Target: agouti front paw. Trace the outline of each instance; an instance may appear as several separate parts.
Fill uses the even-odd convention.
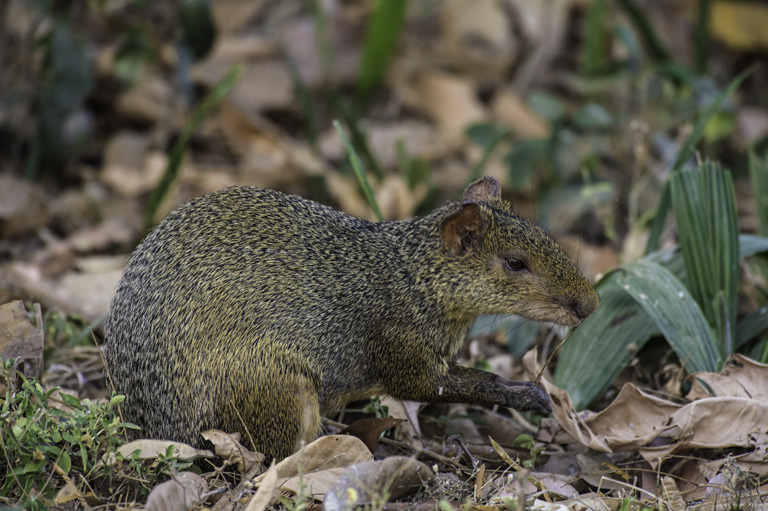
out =
[[[531,410],[543,415],[551,412],[551,404],[550,399],[547,393],[533,382],[528,382],[514,381],[501,379],[498,383],[504,390],[506,401],[505,405],[521,411],[526,411]]]

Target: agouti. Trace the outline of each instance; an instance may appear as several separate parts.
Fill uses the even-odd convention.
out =
[[[551,409],[548,395],[530,382],[516,382],[453,362],[474,319],[481,314],[515,314],[535,320],[576,326],[598,307],[598,295],[564,252],[544,231],[512,213],[511,205],[501,199],[499,182],[487,176],[466,188],[463,201],[450,203],[419,219],[376,223],[358,219],[311,201],[267,189],[232,187],[193,199],[170,214],[136,249],[118,286],[105,325],[104,356],[116,391],[125,395],[123,418],[142,427],[140,435],[202,445],[201,431],[212,428],[241,433],[245,444],[271,458],[285,458],[320,432],[322,414],[332,413],[348,402],[380,394],[424,402],[457,402],[506,406],[545,413]]]

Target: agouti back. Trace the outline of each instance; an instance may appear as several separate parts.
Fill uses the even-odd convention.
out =
[[[104,356],[117,392],[125,394],[124,418],[142,427],[141,435],[202,445],[201,431],[212,428],[241,433],[244,443],[270,457],[283,458],[319,434],[322,414],[334,412],[348,402],[380,394],[424,402],[462,402],[549,411],[549,397],[532,383],[508,381],[494,374],[460,366],[453,361],[474,319],[481,314],[505,313],[567,325],[577,325],[598,307],[598,295],[569,258],[544,231],[512,213],[493,178],[484,178],[468,186],[463,201],[450,203],[424,217],[403,221],[375,223],[358,219],[305,199],[266,189],[232,187],[191,200],[167,216],[136,249],[118,286],[105,326]]]

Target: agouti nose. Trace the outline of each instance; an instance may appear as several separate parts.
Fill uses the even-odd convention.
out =
[[[570,305],[571,312],[580,320],[583,320],[587,318],[596,310],[599,305],[599,295],[593,290],[587,297],[578,297],[573,299]]]

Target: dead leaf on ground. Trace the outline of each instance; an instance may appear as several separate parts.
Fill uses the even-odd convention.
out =
[[[201,436],[213,444],[215,454],[236,464],[238,471],[242,474],[249,472],[256,465],[261,465],[266,460],[263,454],[249,450],[239,442],[239,434],[229,434],[219,430],[211,429],[201,433]]]
[[[278,481],[277,476],[278,475],[274,459],[269,468],[265,473],[256,493],[248,504],[245,511],[263,511],[273,502]]]
[[[303,483],[313,498],[324,501],[323,508],[327,510],[341,510],[368,504],[386,492],[390,499],[396,499],[413,492],[431,482],[435,476],[427,465],[412,458],[400,456],[392,456],[379,461],[368,461],[349,466],[316,472],[304,477]],[[297,490],[292,486],[299,481],[295,478],[286,482],[285,486]]]
[[[194,505],[202,500],[203,496],[208,490],[208,486],[204,478],[192,472],[180,472],[172,475],[171,479],[155,487],[149,494],[146,505],[146,511],[186,511]]]
[[[768,365],[759,363],[740,354],[734,354],[728,360],[719,373],[695,373],[689,376],[692,386],[687,398],[691,400],[714,397],[743,397],[768,402]]]
[[[120,446],[116,451],[126,458],[131,458],[135,451],[141,451],[136,457],[143,460],[157,458],[159,454],[165,455],[170,445],[174,446],[171,456],[187,461],[204,458],[213,458],[217,456],[209,450],[199,449],[195,448],[184,443],[173,441],[149,439],[139,439]]]
[[[22,372],[29,379],[33,378],[40,379],[43,367],[43,357],[44,337],[43,322],[40,304],[35,304],[35,323],[33,323],[21,300],[16,300],[0,306],[0,361],[4,361],[10,358],[17,358],[22,360]],[[4,386],[0,386],[0,390],[5,391]]]
[[[2,173],[0,177],[0,239],[34,231],[47,224],[50,218],[44,195],[37,187],[30,182],[7,173]]]
[[[360,439],[373,454],[378,443],[379,438],[382,433],[404,422],[404,419],[394,418],[368,418],[357,420],[339,432],[340,435],[351,435]]]
[[[476,97],[475,85],[471,80],[442,72],[432,71],[418,74],[412,80],[407,87],[403,87],[404,99],[411,107],[425,113],[435,120],[437,124],[446,147],[457,147],[464,144],[464,130],[470,125],[485,120],[487,116],[485,109]],[[450,108],[445,107],[450,104]]]
[[[548,138],[552,129],[550,124],[530,107],[513,89],[508,88],[499,92],[495,97],[491,106],[493,112],[496,118],[500,121],[516,135],[520,140]]]
[[[372,454],[361,440],[355,437],[346,435],[328,435],[320,438],[303,447],[297,452],[279,462],[276,466],[279,479],[286,479],[304,473],[322,469],[327,469],[346,466],[356,463],[372,459]],[[266,476],[263,474],[253,480],[256,484]]]

